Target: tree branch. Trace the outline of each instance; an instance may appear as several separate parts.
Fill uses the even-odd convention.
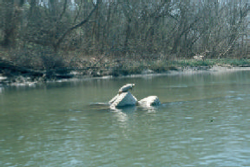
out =
[[[97,2],[95,6],[86,18],[81,22],[73,26],[64,32],[64,33],[58,40],[54,45],[54,48],[57,49],[60,45],[64,38],[73,30],[79,27],[88,22],[90,18],[95,11],[97,9],[100,2],[100,0],[97,0]]]
[[[68,0],[65,0],[64,7],[63,5],[63,10],[59,17],[58,21],[60,21],[61,20],[63,16],[66,11],[67,5]]]

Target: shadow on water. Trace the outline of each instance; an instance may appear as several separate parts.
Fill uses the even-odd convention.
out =
[[[157,112],[157,110],[161,108],[165,108],[169,103],[165,103],[161,104],[158,106],[142,107],[144,106],[128,106],[124,107],[110,108],[109,104],[108,103],[96,102],[97,103],[93,103],[89,104],[90,111],[107,112],[121,112],[129,114],[133,113],[137,111],[152,112]]]
[[[107,112],[112,111],[110,112],[115,111],[120,111],[128,113],[132,113],[136,111],[138,107],[139,106],[128,106],[124,107],[114,108],[111,109],[108,103],[98,102],[94,103],[89,104],[89,106],[92,112],[93,111],[105,111]]]

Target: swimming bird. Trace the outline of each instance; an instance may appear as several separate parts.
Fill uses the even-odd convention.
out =
[[[132,91],[132,88],[136,85],[134,84],[127,84],[123,86],[119,89],[118,93],[120,94],[124,92],[128,92],[131,88]]]

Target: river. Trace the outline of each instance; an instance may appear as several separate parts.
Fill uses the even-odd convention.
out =
[[[22,166],[35,167],[95,167],[99,166],[106,167],[136,166],[140,167],[173,166],[179,167],[212,166],[221,167],[250,166],[250,71],[235,71],[233,72],[207,72],[186,74],[182,73],[170,75],[136,77],[113,79],[88,79],[64,82],[57,82],[32,86],[10,87],[0,88],[0,167],[18,167]],[[120,87],[128,82],[137,84],[131,93],[138,99],[151,95],[157,95],[163,105],[157,107],[146,109],[135,107],[117,110],[110,110],[107,105],[99,105],[99,103],[107,103],[117,92]]]

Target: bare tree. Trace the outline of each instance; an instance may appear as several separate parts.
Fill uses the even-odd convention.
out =
[[[33,55],[39,55],[38,58],[44,57],[47,53],[51,55],[46,62],[61,55],[68,55],[70,51],[76,55],[86,56],[99,55],[109,55],[117,58],[127,56],[133,56],[138,59],[157,59],[159,55],[163,55],[168,58],[190,58],[198,54],[206,54],[207,57],[213,58],[244,55],[246,58],[249,42],[249,18],[250,8],[246,1],[242,0],[223,1],[215,0],[163,0],[142,0],[138,1],[130,0],[62,0],[44,0],[42,5],[39,0],[2,0],[0,3],[0,16],[2,21],[0,23],[0,41],[1,47],[10,48],[21,54],[30,55],[30,57],[35,59]]]

